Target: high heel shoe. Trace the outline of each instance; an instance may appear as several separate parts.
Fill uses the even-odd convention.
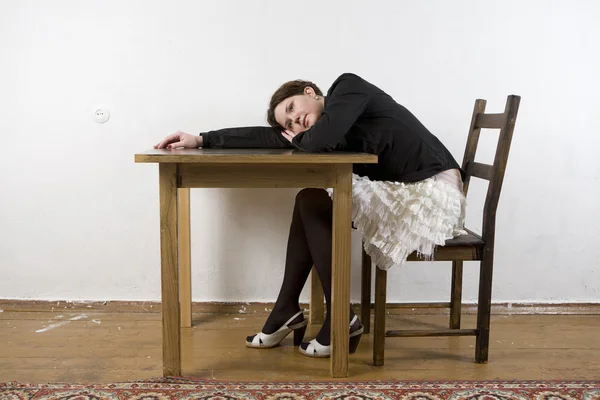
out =
[[[310,357],[325,358],[330,357],[331,351],[331,345],[325,346],[320,344],[316,338],[307,343],[305,342],[300,345],[299,350],[302,354]],[[351,330],[349,336],[349,354],[354,354],[356,351],[361,337],[364,330],[364,325],[360,324],[358,329],[354,331]],[[352,326],[358,321],[358,317],[355,315],[350,324],[350,329],[352,329]],[[306,343],[307,345],[306,350],[302,348],[302,345]]]
[[[293,316],[280,328],[275,332],[271,334],[267,334],[260,332],[253,336],[248,336],[246,340],[246,346],[253,348],[272,348],[277,346],[290,332],[294,331],[294,346],[300,345],[304,337],[308,322],[305,318],[300,322],[292,325],[288,325],[304,312],[300,311]]]

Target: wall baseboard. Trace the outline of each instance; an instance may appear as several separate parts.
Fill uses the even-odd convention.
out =
[[[0,310],[8,312],[63,312],[64,310],[121,313],[150,312],[159,313],[161,309],[159,301],[56,301],[0,299]],[[600,303],[493,303],[492,308],[492,314],[499,315],[600,315]],[[274,303],[240,302],[193,302],[192,307],[192,313],[235,314],[268,314],[272,309]],[[445,315],[450,311],[446,308],[439,308],[449,303],[388,303],[387,308],[389,314],[416,315]],[[465,315],[476,314],[477,304],[463,304],[462,311]],[[308,303],[302,303],[301,307],[308,310]],[[360,310],[360,304],[352,304],[356,310]]]

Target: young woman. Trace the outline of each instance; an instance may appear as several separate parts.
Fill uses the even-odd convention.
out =
[[[355,74],[345,73],[334,81],[325,98],[315,83],[298,80],[285,83],[272,96],[267,114],[269,127],[230,128],[202,133],[198,136],[177,132],[158,143],[155,148],[199,147],[228,148],[294,148],[309,152],[348,151],[378,154],[378,164],[355,164],[353,168],[353,224],[362,235],[365,250],[379,268],[388,269],[394,265],[403,266],[409,253],[416,251],[425,256],[432,256],[435,246],[444,245],[445,241],[463,232],[465,201],[462,190],[463,171],[445,146],[409,111],[380,89]],[[283,283],[275,305],[261,332],[247,337],[246,346],[258,348],[276,347],[290,332],[294,331],[294,343],[304,355],[327,358],[330,354],[331,254],[332,224],[332,210],[331,191],[320,189],[303,189],[297,195],[290,229]],[[326,319],[316,338],[309,342],[302,342],[307,323],[299,306],[299,297],[313,264],[317,269],[324,291],[327,309]],[[364,328],[350,309],[350,353],[355,351]]]

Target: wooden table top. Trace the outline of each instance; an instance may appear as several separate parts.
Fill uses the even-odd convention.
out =
[[[290,164],[353,164],[378,163],[377,155],[362,153],[339,152],[317,153],[308,153],[293,149],[225,149],[199,148],[197,149],[156,149],[148,150],[135,154],[135,163],[196,163],[259,164],[271,163]]]

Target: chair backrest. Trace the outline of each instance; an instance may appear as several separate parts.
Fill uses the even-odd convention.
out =
[[[486,100],[477,99],[474,108],[462,166],[466,174],[464,182],[464,194],[467,195],[470,180],[472,176],[490,181],[489,182],[483,213],[482,237],[488,245],[493,246],[495,227],[495,217],[504,176],[516,119],[520,102],[520,96],[510,95],[507,99],[504,113],[494,114],[485,112]],[[488,129],[500,129],[499,137],[493,165],[479,163],[474,161],[480,134],[481,128]]]

